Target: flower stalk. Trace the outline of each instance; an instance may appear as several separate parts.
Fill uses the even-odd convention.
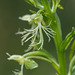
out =
[[[67,75],[66,67],[65,54],[64,50],[60,49],[60,45],[62,42],[62,37],[61,26],[60,21],[57,15],[55,15],[57,21],[55,22],[57,22],[55,30],[56,32],[55,38],[54,39],[57,51],[58,59],[60,67],[60,75]]]
[[[32,59],[40,59],[48,62],[56,69],[57,73],[57,75],[67,75],[66,66],[65,55],[65,51],[66,49],[74,38],[75,34],[75,28],[72,28],[72,32],[70,32],[66,37],[64,41],[62,38],[62,33],[60,20],[56,12],[56,10],[59,6],[60,9],[64,9],[63,8],[59,3],[60,3],[60,0],[24,0],[31,5],[32,5],[37,8],[39,8],[38,12],[30,11],[34,14],[30,15],[29,14],[22,17],[20,17],[18,18],[24,21],[27,21],[31,26],[31,28],[29,29],[24,29],[24,31],[19,31],[15,34],[21,34],[22,36],[21,44],[24,45],[24,43],[28,42],[30,40],[31,42],[27,50],[24,50],[28,52],[23,55],[12,55],[12,56],[8,54],[9,56],[8,60],[13,60],[18,62],[21,66],[21,71],[15,72],[14,71],[15,75],[23,75],[23,67],[25,64],[26,69],[30,69],[30,70],[34,69],[38,67],[38,64]],[[54,41],[56,48],[58,59],[58,63],[56,60],[51,54],[52,53],[46,52],[48,51],[43,48],[44,42],[44,37],[43,33],[45,33],[50,43],[51,38],[55,39],[54,40]],[[72,59],[74,48],[75,48],[75,41],[74,41],[71,47],[70,56],[70,61],[71,59],[69,70],[68,75],[72,75],[72,71],[75,66],[74,67],[75,59],[75,55]],[[30,51],[31,50],[33,51]],[[36,50],[38,51],[35,51]]]

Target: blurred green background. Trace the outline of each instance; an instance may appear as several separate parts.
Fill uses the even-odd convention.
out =
[[[13,70],[19,68],[20,70],[20,66],[18,65],[19,64],[13,61],[9,61],[7,60],[8,56],[7,57],[6,52],[10,53],[11,55],[14,54],[23,54],[25,49],[27,48],[28,43],[27,43],[23,46],[21,46],[21,35],[18,35],[14,34],[18,31],[19,27],[22,31],[24,28],[28,28],[30,27],[27,22],[22,21],[17,18],[20,16],[22,16],[26,14],[32,14],[29,11],[29,9],[35,10],[39,10],[37,9],[36,9],[28,4],[23,0],[0,0],[0,75],[13,75],[12,72]],[[69,33],[71,30],[73,25],[75,28],[75,0],[62,0],[61,3],[61,4],[64,8],[64,10],[57,9],[59,10],[57,11],[61,21],[62,27],[63,39],[64,39],[68,32]],[[23,75],[55,75],[56,72],[49,63],[46,62],[41,60],[39,61],[40,60],[35,60],[38,62],[39,66],[37,69],[32,70],[28,70],[24,69],[25,74]],[[50,53],[52,53],[53,56],[57,58],[55,47],[53,41],[53,39],[49,44],[47,41],[45,36],[45,42],[46,42],[44,46]],[[67,63],[68,63],[69,47],[68,50],[66,52],[66,57],[67,55],[66,59]],[[66,65],[68,66],[68,64]]]

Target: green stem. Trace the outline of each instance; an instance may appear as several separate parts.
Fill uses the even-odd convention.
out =
[[[24,58],[32,58],[32,57],[44,60],[48,62],[56,69],[58,73],[60,73],[59,66],[59,65],[53,58],[53,57],[48,54],[41,51],[32,51],[34,52],[30,52],[24,55],[23,54]]]
[[[60,45],[62,42],[62,37],[61,26],[59,18],[57,14],[54,14],[56,20],[54,24],[53,22],[53,25],[51,27],[56,33],[54,40],[56,46],[58,57],[58,59],[60,67],[60,75],[67,75],[66,67],[65,56],[64,50],[60,49]]]
[[[41,0],[44,7],[44,10],[49,13],[51,13],[51,11],[50,4],[48,0]]]
[[[57,47],[58,58],[60,67],[60,75],[67,75],[66,66],[65,58],[65,54],[64,50],[63,50],[59,48],[62,41],[62,34],[60,28],[61,30],[59,23],[60,25],[60,21],[57,15],[56,14],[57,24],[58,29],[57,27],[58,31],[57,29],[58,33],[55,35],[57,35],[57,39],[56,37],[55,41],[58,42]]]
[[[55,69],[56,69],[59,74],[60,72],[59,68],[56,68],[60,66],[59,65],[57,66],[56,64],[52,64],[54,63],[50,60],[46,58],[38,56],[30,56],[26,58],[31,58],[40,59],[48,62],[52,65],[53,65]]]
[[[67,75],[66,68],[65,57],[65,53],[63,52],[59,52],[58,50],[58,57],[60,68],[60,75]]]
[[[49,57],[48,55],[43,52],[39,51],[32,51],[34,52],[30,52],[23,55],[25,57],[33,56],[38,55],[42,56]]]

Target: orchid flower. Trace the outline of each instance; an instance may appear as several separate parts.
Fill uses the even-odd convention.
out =
[[[43,35],[43,31],[46,35],[48,37],[49,41],[49,42],[52,36],[54,39],[55,31],[52,30],[50,27],[50,25],[52,21],[50,21],[50,24],[48,26],[45,26],[42,24],[43,18],[42,14],[38,14],[37,12],[36,14],[32,14],[32,15],[26,15],[22,17],[19,17],[19,19],[24,20],[24,21],[28,21],[30,24],[32,24],[32,28],[31,29],[24,29],[24,31],[22,32],[21,31],[18,31],[17,34],[22,34],[23,35],[21,38],[23,39],[21,40],[22,46],[24,43],[28,41],[31,40],[31,43],[26,51],[28,51],[31,50],[33,48],[33,49],[38,49],[38,50],[43,48],[43,44],[44,44],[44,37],[43,37],[44,35]],[[36,47],[39,46],[38,48]],[[39,45],[40,45],[40,46]]]

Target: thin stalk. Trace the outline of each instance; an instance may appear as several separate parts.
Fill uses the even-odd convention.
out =
[[[64,50],[60,49],[59,46],[60,48],[60,44],[62,41],[62,34],[60,28],[61,30],[59,23],[60,25],[60,21],[57,15],[56,14],[57,24],[58,29],[57,27],[58,31],[57,29],[58,33],[56,31],[57,35],[56,33],[57,37],[58,37],[60,38],[56,38],[55,41],[58,42],[57,46],[57,50],[59,63],[60,67],[60,75],[67,75],[66,66],[65,58],[65,54]],[[60,41],[58,41],[58,40],[59,40]]]
[[[61,26],[59,18],[57,14],[54,14],[56,21],[55,20],[55,25],[52,25],[51,27],[56,33],[57,34],[53,37],[55,37],[54,40],[56,46],[58,58],[60,69],[60,75],[67,75],[66,67],[65,56],[64,50],[60,49],[60,45],[62,41],[62,35]]]
[[[39,51],[32,51],[34,52],[30,52],[23,55],[25,57],[33,56],[37,55],[46,56],[44,57],[49,57],[46,53]]]
[[[63,52],[59,52],[58,50],[58,57],[60,68],[60,75],[67,75],[66,68],[65,57],[65,53]]]
[[[59,74],[60,72],[59,68],[56,68],[60,66],[55,64],[52,62],[52,61],[46,58],[38,56],[30,56],[26,58],[28,58],[31,59],[29,58],[39,59],[49,62],[50,64],[54,66],[54,67],[57,71]]]
[[[41,0],[44,7],[44,10],[49,13],[51,13],[51,11],[50,4],[48,0]]]
[[[59,66],[59,65],[53,58],[53,57],[46,53],[39,51],[33,51],[35,52],[30,52],[22,56],[25,58],[31,58],[32,57],[40,59],[47,61],[56,69],[58,73],[60,73]]]

